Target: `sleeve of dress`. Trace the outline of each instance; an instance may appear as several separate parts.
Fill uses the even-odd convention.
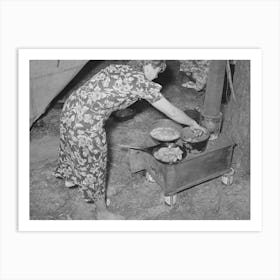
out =
[[[151,103],[151,104],[159,100],[163,97],[161,93],[162,86],[157,83],[148,80],[144,77],[145,76],[140,74],[138,75],[133,75],[133,78],[130,84],[131,88],[131,92],[139,98],[144,99]]]

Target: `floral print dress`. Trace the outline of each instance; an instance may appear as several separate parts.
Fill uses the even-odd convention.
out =
[[[192,79],[182,84],[183,87],[192,88],[196,90],[197,91],[201,91],[206,88],[210,63],[210,60],[182,60],[184,61],[180,61],[180,71],[187,73],[187,75]]]
[[[160,85],[146,79],[143,72],[138,71],[127,65],[110,65],[95,75],[79,88],[72,93],[66,101],[62,110],[60,125],[60,140],[58,165],[54,173],[55,176],[62,178],[71,183],[79,186],[84,198],[88,202],[94,202],[100,199],[105,199],[106,179],[107,151],[106,134],[104,128],[104,124],[113,111],[123,109],[131,105],[139,99],[144,99],[151,103],[155,102],[162,98],[161,89]]]

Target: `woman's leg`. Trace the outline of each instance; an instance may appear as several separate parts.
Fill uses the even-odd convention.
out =
[[[116,214],[115,214],[109,211],[106,204],[106,195],[105,197],[106,189],[106,179],[105,181],[106,174],[105,170],[102,168],[98,168],[96,174],[95,172],[95,176],[96,180],[95,183],[90,185],[86,187],[82,187],[81,190],[82,191],[84,200],[89,203],[93,203],[95,205],[96,209],[96,218],[100,220],[121,220],[125,218],[120,215]]]
[[[95,202],[97,215],[96,214],[98,220],[124,220],[124,217],[120,215],[110,212],[107,208],[105,199],[102,199]]]
[[[89,153],[87,157],[87,173],[84,179],[81,189],[85,201],[90,203],[94,203],[96,207],[96,211],[97,219],[110,219],[114,220],[119,219],[123,219],[123,217],[119,215],[111,213],[107,208],[106,203],[106,186],[107,152],[106,135],[104,130],[102,130],[92,139],[91,137],[91,145],[92,149],[89,149]],[[84,154],[84,152],[81,153]]]
[[[95,205],[96,209],[96,218],[100,220],[123,220],[124,218],[123,216],[110,212],[107,208],[105,194],[105,188],[103,193],[103,190],[102,185],[96,186],[92,185],[88,187],[82,187],[81,192],[82,190],[84,200],[88,203],[92,203]]]

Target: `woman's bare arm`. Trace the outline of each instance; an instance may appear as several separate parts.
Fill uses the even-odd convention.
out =
[[[179,123],[183,124],[184,125],[193,126],[198,125],[193,119],[189,117],[181,110],[172,104],[165,98],[164,97],[159,100],[155,102],[152,104],[153,106],[154,107],[163,113],[168,117]]]
[[[205,134],[206,130],[205,128],[200,126],[196,121],[189,117],[181,110],[168,101],[167,99],[163,97],[159,100],[153,103],[152,105],[157,109],[173,120],[184,125],[186,125],[190,126],[193,131],[198,135],[199,135],[204,132]]]

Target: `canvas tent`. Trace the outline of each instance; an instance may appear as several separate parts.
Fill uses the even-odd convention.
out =
[[[88,61],[86,60],[31,60],[30,63],[30,127],[46,110],[51,101],[62,91],[65,87],[77,74],[84,66]]]

